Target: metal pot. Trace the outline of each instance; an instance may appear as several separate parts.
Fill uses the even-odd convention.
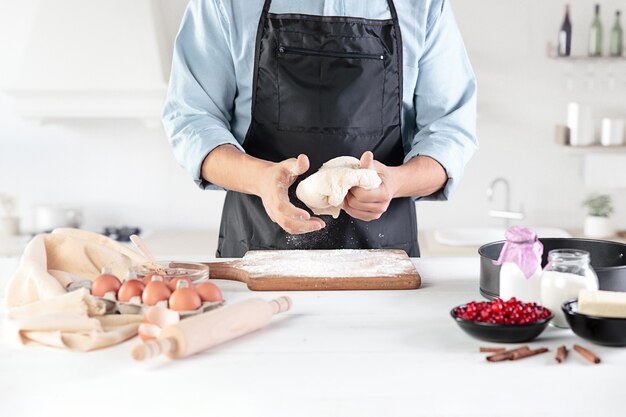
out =
[[[82,222],[82,211],[78,208],[59,205],[39,205],[34,207],[33,228],[35,233],[42,233],[49,232],[57,228],[79,228]]]
[[[591,256],[591,264],[598,276],[599,284],[599,289],[610,291],[626,291],[626,244],[609,241],[573,238],[541,238],[540,240],[544,246],[542,264],[543,268],[547,263],[548,252],[554,249],[575,249],[588,251]],[[480,247],[478,251],[480,258],[480,293],[487,298],[497,297],[499,293],[499,285],[500,267],[492,263],[499,257],[504,241],[499,241],[486,244]]]

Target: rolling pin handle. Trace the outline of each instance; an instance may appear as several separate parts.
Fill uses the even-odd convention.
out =
[[[139,361],[147,360],[162,354],[173,352],[176,350],[176,340],[172,338],[165,338],[163,339],[155,339],[143,344],[138,345],[133,348],[132,352],[132,356],[134,360]]]
[[[276,314],[287,311],[290,309],[292,305],[292,300],[288,297],[284,296],[276,299],[272,300],[269,302],[271,305],[273,314]]]

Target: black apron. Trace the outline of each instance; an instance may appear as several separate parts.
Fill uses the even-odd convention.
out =
[[[255,51],[251,123],[243,145],[246,152],[255,157],[276,162],[306,154],[310,161],[310,169],[288,190],[291,202],[301,208],[307,208],[295,197],[295,188],[300,181],[318,170],[323,163],[334,157],[348,155],[360,158],[363,152],[371,150],[376,160],[388,166],[398,166],[403,163],[404,153],[401,133],[402,77],[402,47],[400,29],[393,1],[388,0],[391,20],[375,20],[362,18],[269,13],[271,1],[266,0],[258,27]],[[224,202],[217,257],[241,257],[249,250],[278,249],[362,249],[373,248],[402,249],[413,257],[419,256],[415,206],[411,198],[397,198],[392,200],[387,211],[377,220],[366,222],[352,218],[343,211],[336,220],[324,215],[326,226],[323,230],[300,235],[292,235],[270,220],[259,197],[228,191]]]

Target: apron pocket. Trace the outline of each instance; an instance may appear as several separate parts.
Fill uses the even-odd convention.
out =
[[[380,135],[382,131],[383,104],[386,56],[385,52],[373,53],[320,50],[279,45],[277,50],[278,72],[278,130],[314,133],[335,134],[355,133]]]

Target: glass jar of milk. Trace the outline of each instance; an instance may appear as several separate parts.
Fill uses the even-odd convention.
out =
[[[585,251],[570,249],[559,249],[550,251],[548,255],[548,264],[544,269],[541,280],[541,293],[542,305],[550,309],[554,314],[554,318],[552,324],[557,327],[568,328],[568,324],[561,309],[561,305],[569,299],[577,298],[578,294],[581,289],[598,290],[598,279],[596,274],[590,264],[590,253]]]
[[[524,302],[530,302],[541,303],[541,260],[543,252],[543,246],[534,231],[528,228],[519,226],[513,226],[508,229],[505,235],[506,239],[499,257],[494,263],[501,265],[499,280],[499,297],[506,301],[513,297]]]

